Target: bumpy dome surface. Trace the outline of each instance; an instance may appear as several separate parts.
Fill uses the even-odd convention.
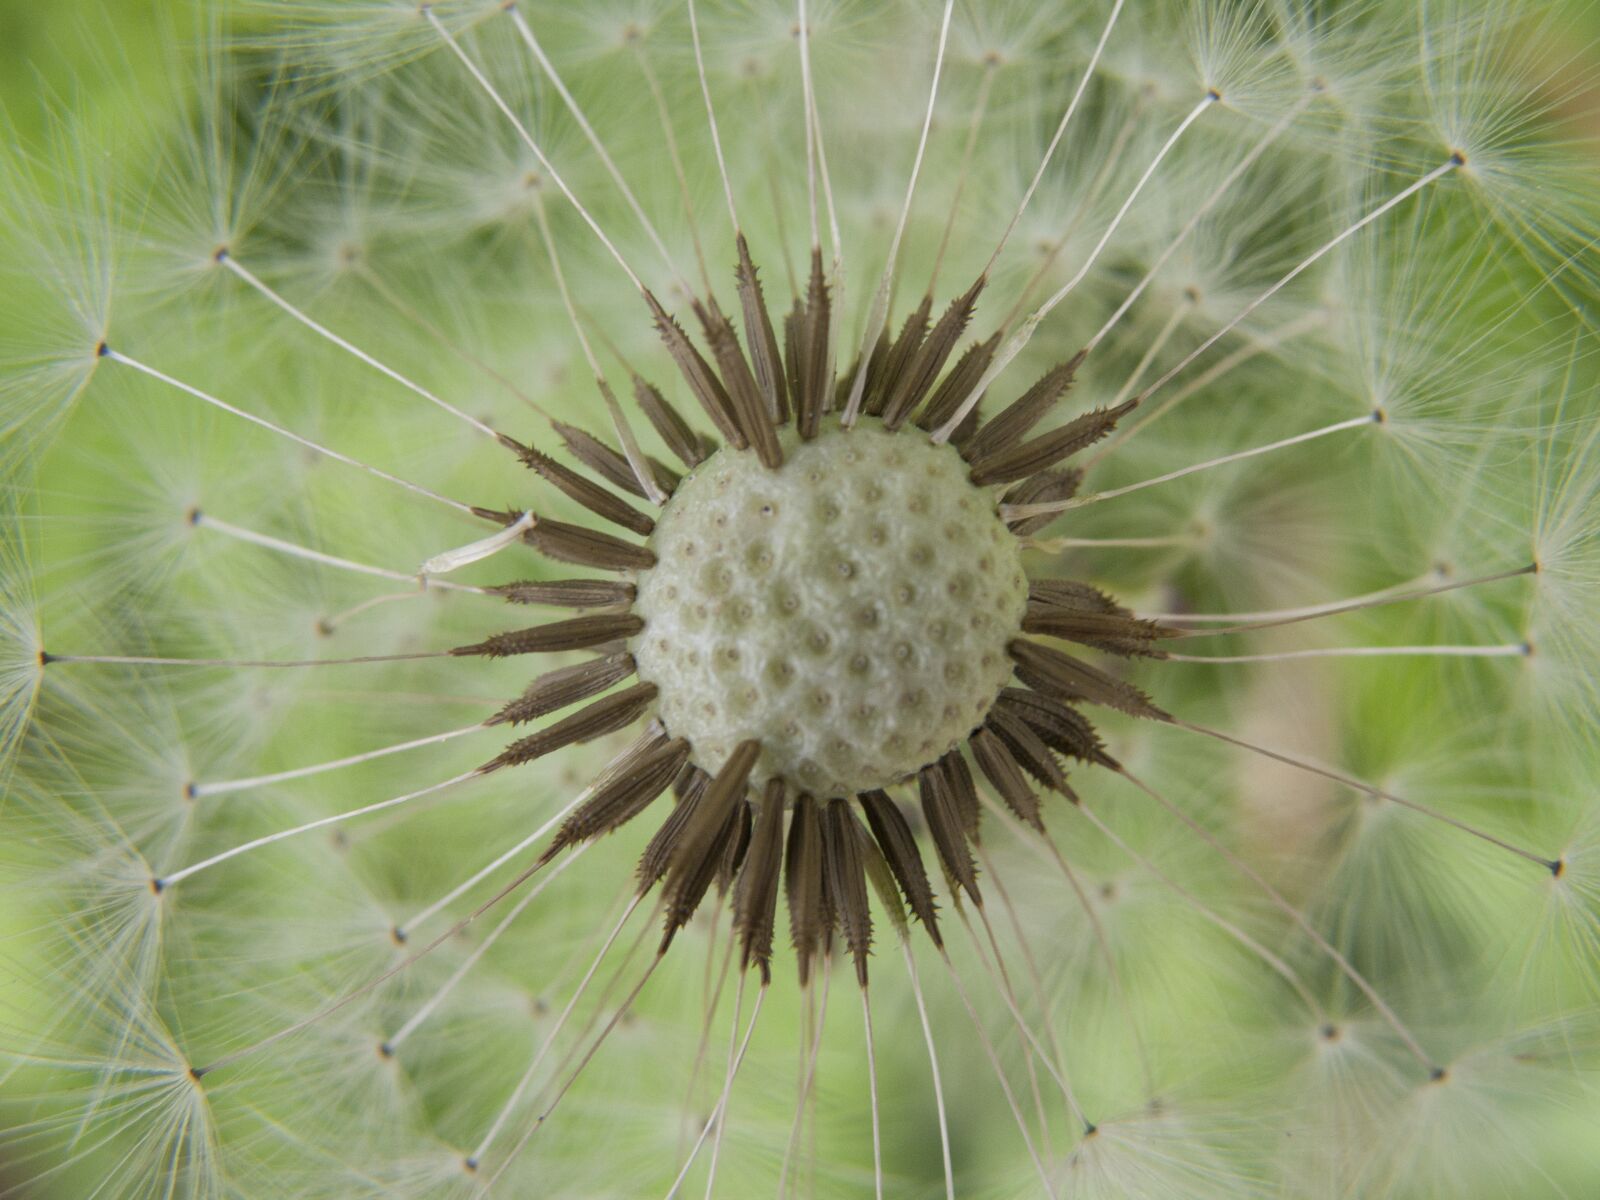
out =
[[[659,685],[661,716],[672,734],[690,739],[697,766],[714,773],[743,739],[759,739],[765,749],[754,778],[781,776],[793,787],[820,796],[846,795],[892,783],[941,756],[981,721],[1012,670],[1005,646],[1018,633],[1028,591],[1017,541],[1000,521],[992,495],[967,481],[968,467],[952,447],[889,432],[865,419],[851,431],[832,427],[807,443],[784,430],[784,464],[773,472],[752,453],[725,449],[704,462],[672,497],[651,539],[659,563],[639,578],[635,610],[648,622],[634,649],[640,677]]]

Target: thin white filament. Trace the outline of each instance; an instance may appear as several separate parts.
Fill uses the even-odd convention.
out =
[[[1451,645],[1375,646],[1318,648],[1253,654],[1212,656],[1171,653],[1165,655],[1165,661],[1205,664],[1230,664],[1285,661],[1320,658],[1383,657],[1463,657],[1474,658],[1527,657],[1532,651],[1527,643],[1491,646]]]
[[[393,1055],[405,1041],[440,1005],[530,904],[566,870],[593,843],[586,843],[578,847],[560,862],[518,901],[494,929],[490,931],[432,996],[417,1009],[383,1044],[384,1052]]]
[[[465,727],[427,736],[334,760],[264,775],[217,782],[193,784],[187,789],[188,796],[193,799],[243,791],[315,775],[364,763],[422,747],[443,743],[486,728],[483,723],[479,722]]]
[[[1116,0],[1082,77],[1055,131],[1043,157],[1022,198],[990,257],[984,273],[993,268],[1029,205],[1075,113],[1096,70],[1126,0]]]
[[[635,42],[634,49],[635,58],[652,96],[667,151],[673,166],[695,256],[705,294],[709,296],[712,290],[704,249],[684,166],[667,103],[658,78],[641,46]]]
[[[1302,930],[1307,936],[1365,996],[1416,1059],[1431,1071],[1435,1065],[1405,1024],[1365,977],[1311,922],[1253,868],[1219,841],[1195,819],[1124,768],[1118,772],[1173,815],[1257,887],[1270,903]]]
[[[460,547],[445,551],[426,560],[419,569],[419,573],[426,578],[449,573],[490,557],[521,541],[522,535],[536,523],[532,512],[524,512],[516,520],[497,532]]]
[[[559,172],[553,166],[532,134],[480,68],[464,51],[457,40],[445,27],[429,5],[425,4],[420,11],[490,99],[508,120],[519,137],[535,156],[541,165],[633,285],[643,294],[646,290],[641,280],[591,214],[578,200]]]
[[[609,387],[602,384],[602,396],[621,447],[637,482],[652,502],[658,506],[664,506],[670,497],[657,481],[630,425],[623,410]]]
[[[635,985],[617,1008],[604,1028],[591,1044],[576,1068],[565,1080],[548,1107],[524,1133],[512,1151],[490,1179],[486,1187],[492,1185],[545,1123],[622,1018],[629,1010],[664,958],[658,952]]]
[[[1193,213],[1175,237],[1156,259],[1143,277],[1087,344],[1087,349],[1092,351],[1125,316],[1170,259],[1195,231],[1206,214],[1231,190],[1233,186],[1308,107],[1312,97],[1308,95],[1269,128]]]
[[[1372,415],[1364,415],[1257,447],[1228,454],[1125,486],[1067,500],[1027,505],[1001,505],[1002,518],[1009,521],[1059,512],[1105,501],[1221,466],[1270,453],[1350,430],[1377,425],[1381,422]]]
[[[815,1028],[808,1031],[812,1035],[802,1043],[802,1066],[794,1118],[774,1194],[781,1199],[784,1195],[791,1164],[800,1136],[807,1108],[815,1081],[816,1071],[825,1022],[831,982],[831,958],[822,959],[822,982],[820,1002],[815,1017]]]
[[[730,177],[726,163],[703,57],[695,0],[688,0],[687,8],[698,79],[706,111],[708,126],[733,229],[737,232],[741,227],[736,208]]]
[[[315,1013],[275,1032],[248,1046],[224,1055],[201,1067],[192,1068],[192,1075],[197,1078],[253,1055],[327,1018],[407,969],[465,930],[479,917],[524,883],[533,873],[534,868],[522,873],[467,915],[422,948]]]
[[[133,369],[205,403],[267,430],[316,453],[344,463],[411,492],[475,517],[470,506],[447,498],[420,485],[405,480],[308,439],[272,422],[241,409],[107,346],[100,351],[102,357]]]
[[[954,0],[945,0],[932,82],[918,144],[903,203],[889,248],[884,270],[875,294],[861,345],[856,373],[841,421],[846,428],[854,424],[860,411],[871,350],[886,325],[899,250],[909,218],[931,128],[944,62],[954,4]]]
[[[441,791],[479,776],[481,772],[474,769],[428,787],[341,813],[335,814],[246,842],[172,873],[157,878],[154,882],[160,890],[164,890],[189,877],[247,852],[267,846],[304,833],[369,814],[393,808]]]
[[[1151,339],[1135,368],[1110,402],[1109,407],[1119,407],[1133,392],[1145,375],[1151,365],[1186,318],[1195,308],[1194,294],[1186,294],[1181,302],[1173,306],[1173,311],[1155,337]]]
[[[564,308],[617,432],[630,467],[644,492],[658,506],[663,505],[668,497],[655,480],[617,403],[582,325],[561,264],[556,242],[549,225],[547,212],[542,197],[536,194],[535,212],[540,234]]]
[[[492,439],[499,436],[493,428],[444,400],[334,332],[291,303],[287,299],[234,259],[231,254],[225,250],[217,252],[216,261],[250,287],[305,327],[418,396],[433,404]]]
[[[1068,549],[1113,548],[1142,549],[1155,549],[1194,545],[1196,538],[1191,534],[1180,534],[1146,537],[1104,538],[1075,538],[1071,537],[1027,538],[1026,543],[1029,548],[1047,552],[1057,552]]]
[[[1282,958],[1266,948],[1236,925],[1220,915],[1163,871],[1151,860],[1134,849],[1085,805],[1080,802],[1077,808],[1096,828],[1134,862],[1140,866],[1207,920],[1259,958],[1288,984],[1308,1010],[1317,1024],[1324,1024],[1327,1018],[1323,1008],[1301,978]]]
[[[1215,92],[1209,93],[1187,114],[1153,157],[1077,272],[1050,297],[1027,317],[1017,332],[1009,340],[950,419],[930,436],[936,445],[946,442],[975,407],[982,395],[1029,343],[1040,324],[1087,276],[1156,171],[1187,130],[1221,98]]]
[[[1146,400],[1163,387],[1274,296],[1317,262],[1360,231],[1432,184],[1462,165],[1463,159],[1454,156],[1411,184],[1346,228],[1297,265],[1155,382],[1139,399]]]
[[[1440,572],[1436,571],[1412,581],[1376,591],[1353,599],[1298,608],[1239,614],[1163,614],[1149,619],[1177,622],[1228,622],[1227,628],[1183,630],[1182,637],[1216,636],[1272,628],[1341,613],[1357,611],[1439,595],[1466,588],[1536,573],[1537,567],[1528,565],[1510,570],[1456,580],[1429,587],[1419,586],[1431,578],[1437,578]]]
[[[690,1149],[687,1159],[663,1200],[672,1200],[679,1192],[707,1137],[715,1128],[717,1135],[713,1141],[712,1159],[708,1174],[706,1196],[709,1200],[714,1185],[721,1140],[724,1116],[735,1077],[742,1063],[767,991],[764,986],[759,989],[743,1039],[738,1039],[738,1029],[742,1011],[744,989],[746,977],[741,976],[737,992],[734,1017],[730,1031],[728,1064],[722,1090],[711,1114],[703,1124],[695,1142]]]
[[[1311,760],[1250,742],[1215,730],[1181,721],[1174,721],[1177,726],[1339,783],[1374,798],[1395,804],[1445,824],[1553,872],[1559,867],[1559,860],[1546,857],[1513,844],[1472,826],[1431,807],[1378,788],[1355,777],[1317,764]]]
[[[974,852],[990,881],[989,885],[999,895],[1002,906],[1005,910],[1035,996],[1054,1063],[1063,1076],[1067,1075],[1066,1056],[1058,1035],[1055,1022],[1049,1019],[1046,989],[1022,921],[1000,874],[994,868],[987,852],[979,845],[974,847]],[[978,911],[997,962],[1004,974],[1005,969],[996,935],[985,909],[979,907]]]
[[[452,354],[494,381],[519,401],[549,420],[550,414],[503,373],[496,369],[479,356],[468,351],[447,334],[436,322],[407,302],[374,271],[366,263],[357,263],[354,269],[356,274],[376,292],[380,299],[407,320],[419,327]]]
[[[806,0],[798,0],[798,35],[804,107],[806,111],[805,132],[808,209],[812,247],[820,247],[820,231],[817,199],[816,142],[816,131],[813,119],[813,88],[809,50],[809,26]]]
[[[434,582],[420,579],[417,575],[346,559],[220,520],[203,511],[196,511],[190,517],[190,523],[196,527],[209,529],[237,540],[337,569],[403,582],[417,583],[421,588],[434,587],[444,590],[461,591],[484,594],[485,588],[442,581]]]
[[[529,834],[438,899],[396,927],[395,934],[401,940],[407,938],[415,929],[484,879],[544,837],[592,794],[595,787],[591,785],[573,798],[569,803]],[[627,756],[632,751],[624,751],[619,758]]]
[[[936,1046],[914,957],[908,939],[902,936],[901,946],[906,962],[910,981],[929,1060],[939,1131],[946,1200],[955,1200],[955,1189],[948,1123]]]
[[[467,1160],[472,1163],[481,1162],[486,1151],[499,1134],[524,1094],[564,1026],[627,922],[643,899],[643,894],[637,894],[632,899],[604,941],[558,1018],[482,1139]]]
[[[868,988],[864,985],[859,989],[862,1005],[866,1059],[868,1074],[874,1173],[874,1200],[883,1200],[883,1171],[877,1072],[871,1011]]]
[[[1140,612],[1135,614],[1141,619],[1173,624],[1213,624],[1235,626],[1240,631],[1274,627],[1279,622],[1288,623],[1325,616],[1405,599],[1408,592],[1417,595],[1431,594],[1431,590],[1417,591],[1436,575],[1434,571],[1413,579],[1346,599],[1288,608],[1230,613],[1160,612]],[[1196,629],[1183,631],[1184,636],[1219,636],[1234,629]]]
[[[204,668],[309,668],[325,666],[358,665],[415,661],[452,656],[452,651],[445,650],[391,655],[362,656],[332,659],[282,660],[261,660],[109,655],[45,655],[42,660],[51,664],[147,665]]]
[[[522,39],[550,80],[598,157],[672,274],[681,278],[681,273],[661,237],[580,107],[540,45],[516,3],[507,3],[506,8]]]
[[[998,61],[987,61],[973,107],[956,183],[930,275],[927,291],[931,295],[936,287],[954,229],[963,196],[970,178],[971,166],[980,131],[987,114],[988,105],[998,67]]]
[[[1056,867],[1068,883],[1095,937],[1097,948],[1104,962],[1116,1001],[1136,1048],[1147,1093],[1153,1090],[1148,1051],[1131,1006],[1127,1001],[1121,973],[1109,943],[1103,922],[1091,902],[1078,877],[1061,853],[1053,838],[1047,836],[1036,836],[1036,831],[1024,827],[1010,811],[986,794],[979,797],[983,805],[1007,826],[1016,838]],[[1026,947],[1019,919],[1009,900],[1007,906],[1020,942]],[[998,882],[998,874],[986,866],[987,873]],[[1050,1026],[1052,1045],[1056,1045],[1054,1027]],[[1042,980],[1035,984],[1043,991]],[[1058,1058],[1065,1058],[1058,1049]]]
[[[1086,470],[1184,402],[1239,367],[1263,354],[1274,352],[1285,343],[1327,324],[1328,314],[1322,310],[1314,310],[1260,337],[1254,337],[1246,333],[1247,344],[1218,361],[1135,422],[1116,430],[1087,457],[1084,464]]]
[[[1078,1101],[1065,1072],[1054,1063],[1049,1050],[1028,1025],[1018,1003],[1008,975],[998,957],[998,943],[994,944],[996,958],[993,966],[965,912],[960,911],[962,922],[972,940],[977,956],[1005,1003],[1017,1029],[1034,1055],[1058,1087],[1074,1114],[1086,1128],[1092,1126]],[[993,940],[993,932],[980,909],[980,917]],[[954,973],[953,963],[948,968]]]
[[[940,955],[954,984],[958,995],[967,1013],[1010,1109],[1023,1140],[1028,1154],[1036,1170],[1045,1195],[1050,1200],[1055,1200],[1055,1192],[1045,1168],[1038,1154],[1015,1096],[991,1041],[966,990],[947,955]]]
[[[714,1189],[723,1137],[726,1127],[726,1114],[734,1078],[743,1061],[768,988],[764,984],[758,991],[755,1005],[736,1058],[727,1079],[715,1113],[715,1132],[705,1194],[706,1200],[710,1200]]]

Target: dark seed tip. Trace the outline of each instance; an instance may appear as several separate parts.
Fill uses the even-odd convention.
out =
[[[1319,1032],[1323,1040],[1329,1042],[1334,1042],[1340,1039],[1341,1035],[1341,1030],[1336,1024],[1328,1023],[1322,1026]]]
[[[110,355],[111,349],[106,341],[102,340],[96,344],[95,351],[96,357],[106,357]]]
[[[1213,87],[1208,89],[1206,95],[1213,103],[1222,101],[1222,94],[1217,88]]]
[[[1520,643],[1520,651],[1523,657],[1532,657],[1535,652],[1535,647],[1531,640]]]
[[[1448,1068],[1441,1066],[1436,1066],[1431,1069],[1429,1073],[1429,1083],[1441,1084],[1448,1081],[1449,1077],[1449,1072]]]
[[[200,1082],[208,1072],[210,1068],[194,1067],[190,1067],[188,1071],[189,1077],[196,1083]]]
[[[1468,159],[1466,155],[1463,151],[1456,149],[1451,152],[1449,161],[1452,165],[1459,168],[1467,164]]]
[[[166,881],[159,877],[152,877],[149,883],[152,893],[158,895],[162,894],[167,885]]]
[[[390,935],[393,941],[398,945],[403,945],[408,941],[409,933],[403,928],[398,925],[392,925],[390,931]]]
[[[1085,1140],[1095,1137],[1098,1132],[1098,1126],[1091,1122],[1085,1125],[1083,1136]]]
[[[479,1161],[477,1157],[473,1156],[468,1156],[462,1160],[463,1169],[470,1174],[476,1173],[479,1166]]]
[[[220,264],[226,262],[230,256],[230,250],[225,244],[216,248],[212,257],[214,262]]]
[[[56,656],[41,648],[38,653],[38,662],[39,666],[44,667],[57,660]]]
[[[1564,877],[1567,869],[1567,864],[1565,858],[1561,857],[1551,861],[1547,864],[1553,878],[1560,879]]]
[[[378,1043],[377,1052],[380,1058],[385,1059],[392,1059],[394,1054],[394,1047],[387,1041]]]
[[[1381,425],[1387,423],[1388,417],[1386,410],[1383,407],[1379,406],[1373,409],[1370,414],[1370,418],[1373,423]]]
[[[187,800],[192,800],[196,798],[197,791],[196,785],[192,780],[184,784],[182,790],[183,797]]]

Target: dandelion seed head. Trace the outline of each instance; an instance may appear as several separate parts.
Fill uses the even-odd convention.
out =
[[[465,1],[283,0],[209,33],[189,104],[110,192],[88,171],[15,165],[41,304],[0,394],[1,463],[30,470],[24,562],[0,543],[0,744],[13,763],[0,818],[0,925],[20,964],[0,1018],[0,1149],[36,1187],[80,1195],[771,1194],[1023,1196],[1470,1195],[1587,1178],[1568,1158],[1593,1110],[1579,1009],[1593,997],[1600,898],[1585,805],[1593,707],[1592,173],[1553,117],[1583,78],[1552,70],[1546,26],[1475,3],[1103,2],[1065,15],[1027,4],[942,5]]]
[[[641,578],[637,609],[647,624],[635,647],[641,677],[660,685],[663,720],[694,745],[696,765],[713,774],[747,737],[765,747],[758,771],[820,795],[852,794],[898,781],[942,755],[985,715],[1011,670],[1005,645],[1018,634],[1027,591],[1018,547],[983,492],[967,483],[965,465],[952,448],[927,446],[886,433],[835,429],[806,444],[787,438],[789,455],[777,471],[766,471],[748,455],[709,459],[668,505],[651,540],[659,562]]]

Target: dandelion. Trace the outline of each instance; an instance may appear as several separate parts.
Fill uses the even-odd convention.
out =
[[[1600,889],[1594,818],[1596,176],[1577,130],[1592,70],[1542,6],[1108,2],[1070,15],[1019,5],[626,5],[285,1],[215,19],[185,101],[114,180],[65,113],[60,151],[15,162],[12,242],[31,256],[27,340],[0,394],[9,476],[0,614],[8,990],[0,1039],[0,1195],[1570,1195],[1592,1184]]]

